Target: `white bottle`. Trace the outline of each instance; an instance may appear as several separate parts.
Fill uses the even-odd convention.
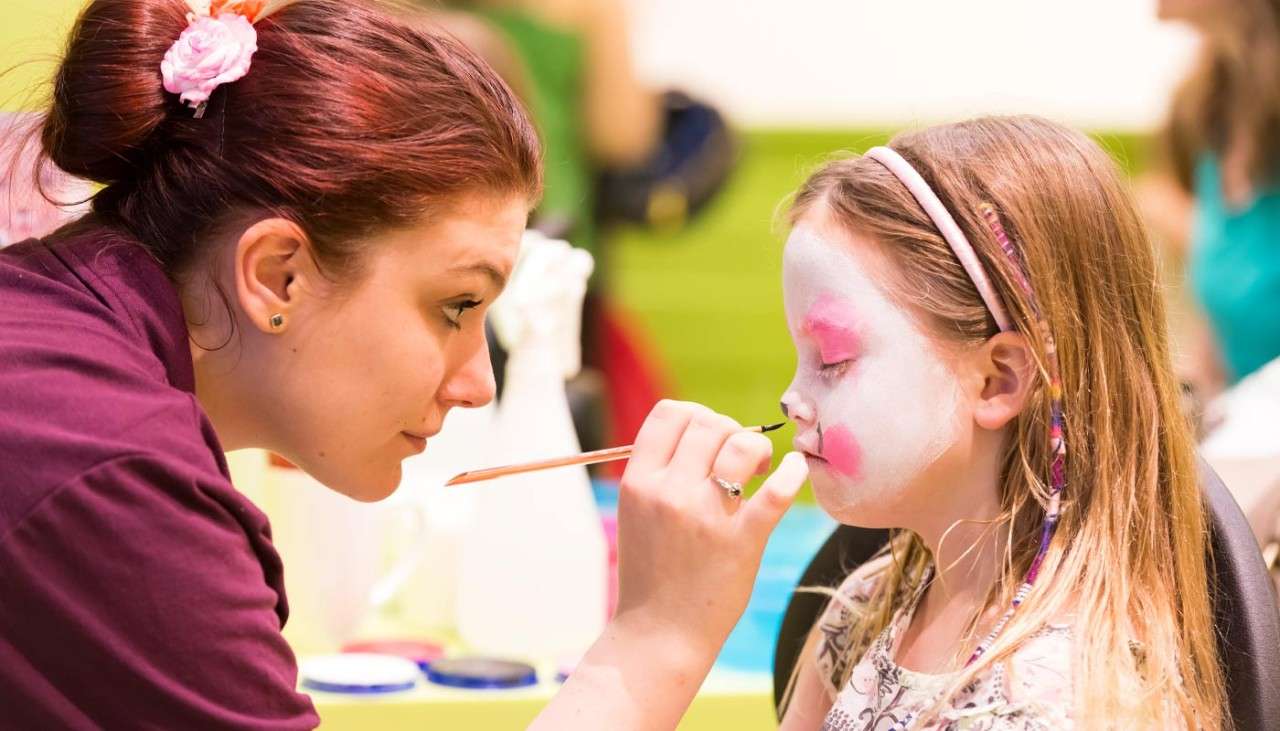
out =
[[[580,466],[524,474],[464,487],[475,492],[474,519],[462,542],[457,624],[462,639],[472,650],[487,654],[533,660],[554,660],[583,654],[602,630],[606,619],[607,546],[586,469]],[[502,464],[573,454],[580,450],[564,390],[565,379],[579,369],[578,337],[582,298],[591,268],[590,256],[562,242],[527,236],[510,289],[494,306],[493,323],[509,352],[504,393],[499,407],[497,437],[502,450]]]
[[[501,451],[495,448],[496,410],[492,404],[480,408],[452,410],[445,420],[441,433],[431,440],[425,452],[404,461],[401,485],[391,500],[415,503],[421,507],[427,529],[422,559],[401,590],[394,607],[400,624],[410,635],[447,636],[456,632],[455,622],[461,542],[474,518],[475,493],[465,488],[443,486],[449,478],[461,472],[491,466],[501,457]],[[395,547],[394,554],[408,547]]]

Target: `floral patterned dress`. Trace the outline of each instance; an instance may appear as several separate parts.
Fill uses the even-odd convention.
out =
[[[908,716],[918,718],[931,708],[953,681],[955,674],[930,674],[909,670],[893,662],[902,630],[908,626],[920,595],[899,611],[854,666],[848,683],[839,688],[840,679],[851,658],[847,655],[851,622],[870,597],[876,581],[861,570],[845,581],[820,622],[817,667],[834,704],[826,716],[822,731],[888,731],[899,726]],[[1027,640],[1009,659],[996,664],[946,701],[931,723],[913,728],[937,731],[1056,731],[1073,728],[1070,712],[1072,694],[1071,675],[1072,631],[1069,625],[1054,625],[1046,626]]]

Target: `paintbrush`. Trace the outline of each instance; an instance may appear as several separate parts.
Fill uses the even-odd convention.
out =
[[[447,482],[446,486],[459,485],[495,479],[501,477],[566,466],[597,464],[628,459],[631,455],[635,445],[628,445],[583,453],[565,457],[542,460],[522,464],[498,467],[466,472],[456,475]],[[771,432],[784,426],[786,422],[776,424],[750,427],[745,430],[760,433]]]

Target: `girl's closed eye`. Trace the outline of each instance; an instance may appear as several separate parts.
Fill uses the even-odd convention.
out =
[[[818,369],[820,376],[826,379],[833,379],[841,377],[847,373],[850,367],[854,362],[855,358],[848,358],[833,362],[821,362]]]
[[[861,338],[856,325],[858,318],[851,304],[830,295],[823,295],[812,305],[799,330],[816,346],[821,373],[835,375],[847,369],[847,365],[858,357],[861,350]]]

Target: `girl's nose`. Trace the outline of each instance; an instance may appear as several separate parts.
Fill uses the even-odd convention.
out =
[[[804,398],[793,388],[788,390],[783,396],[781,403],[781,410],[785,417],[799,424],[807,424],[814,421],[814,410],[812,404]]]

